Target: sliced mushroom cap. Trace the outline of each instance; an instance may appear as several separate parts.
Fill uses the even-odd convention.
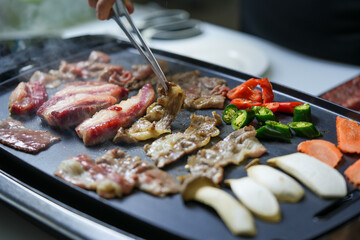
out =
[[[303,153],[294,153],[287,155],[281,156],[269,159],[267,162],[270,165],[278,167],[296,178],[305,185],[311,190],[319,196],[323,198],[337,198],[346,196],[347,192],[346,182],[343,176],[335,169],[331,167],[317,159],[313,157]]]
[[[248,176],[256,182],[262,185],[271,191],[276,197],[279,201],[288,202],[297,202],[302,199],[304,195],[304,191],[302,186],[298,182],[288,175],[272,167],[265,165],[255,165],[247,168],[247,172]]]
[[[241,202],[243,204],[253,213],[259,218],[265,221],[274,222],[279,222],[281,219],[280,207],[275,197],[268,189],[252,180],[251,178],[247,177],[236,179],[229,179],[225,181],[231,188],[234,193]]]
[[[201,176],[196,176],[186,180],[182,187],[181,192],[182,197],[186,201],[193,200],[198,201],[207,205],[213,208],[219,215],[229,229],[234,235],[255,236],[256,234],[256,230],[254,220],[250,212],[238,201],[228,193],[223,190],[219,189],[217,185],[212,182],[209,178]]]

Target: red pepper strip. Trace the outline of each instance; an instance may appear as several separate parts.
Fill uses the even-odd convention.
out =
[[[292,114],[294,112],[294,108],[299,105],[300,105],[304,104],[300,102],[279,102],[279,106],[278,110],[279,112],[288,113]]]
[[[272,102],[270,103],[263,103],[261,106],[265,107],[269,109],[274,113],[279,110],[280,104],[277,102]]]
[[[270,82],[267,77],[262,79],[259,79],[259,82],[261,89],[262,87],[262,91],[263,103],[269,103],[273,102],[274,98],[274,95],[271,83]]]
[[[253,106],[260,106],[263,104],[260,102],[255,102],[247,99],[241,98],[237,98],[233,99],[230,103],[231,104],[235,104],[238,108],[240,110],[244,109],[248,109],[252,107]]]
[[[255,89],[254,88],[253,93],[248,99],[254,102],[262,102],[262,95],[260,90],[259,89]]]
[[[228,90],[227,97],[230,99],[241,98],[250,99],[250,98],[254,93],[253,89],[259,84],[259,79],[252,78],[234,88],[229,91]]]

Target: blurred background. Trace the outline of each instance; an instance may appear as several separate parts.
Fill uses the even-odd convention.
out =
[[[0,33],[2,36],[20,31],[30,31],[33,33],[39,33],[45,31],[49,34],[56,32],[61,28],[68,27],[77,24],[95,19],[95,11],[87,6],[87,0],[0,0]],[[237,0],[224,0],[220,1],[212,0],[156,0],[152,1],[144,0],[132,0],[136,4],[156,4],[164,8],[173,9],[179,8],[189,11],[192,18],[198,19],[233,29],[239,29],[239,20],[238,7],[239,5]]]

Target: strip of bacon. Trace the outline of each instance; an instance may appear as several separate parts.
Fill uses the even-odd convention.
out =
[[[80,81],[76,82],[68,83],[63,89],[58,92],[50,99],[43,104],[38,110],[37,114],[51,125],[61,128],[66,128],[74,126],[80,123],[85,119],[90,117],[98,111],[102,109],[106,108],[115,104],[128,95],[128,90],[113,84],[102,82],[89,82]]]
[[[189,157],[187,168],[190,168],[191,175],[199,175],[208,177],[213,180],[214,183],[220,183],[223,178],[223,167],[229,164],[239,164],[247,158],[253,157],[251,158],[259,157],[264,154],[267,150],[259,141],[255,136],[256,135],[256,131],[254,127],[250,125],[233,132],[224,139],[212,147],[207,149],[203,149],[197,152],[197,154]]]
[[[25,115],[36,111],[46,100],[48,96],[43,84],[39,82],[20,82],[11,94],[9,98],[8,105],[10,114]]]
[[[184,101],[185,95],[181,88],[177,85],[173,83],[167,82],[169,90],[165,91],[163,87],[158,88],[158,97],[157,101],[149,106],[146,111],[146,115],[138,120],[128,129],[120,128],[113,141],[117,143],[118,142],[124,142],[131,143],[139,141],[144,141],[152,138],[156,138],[165,133],[171,133],[171,123],[175,120],[176,116],[181,109]]]
[[[159,197],[163,197],[168,194],[173,194],[179,191],[180,186],[170,175],[147,162],[143,161],[138,157],[133,157],[118,149],[114,149],[109,151],[95,161],[85,154],[72,157],[62,162],[55,171],[55,175],[73,184],[86,189],[92,190],[96,190],[101,197],[108,198],[112,198],[116,196],[120,197],[129,194],[136,187],[143,191]]]
[[[34,154],[49,147],[52,143],[60,140],[60,137],[55,136],[44,131],[38,130],[33,130],[25,127],[21,122],[14,120],[10,118],[5,119],[7,120],[0,121],[0,142],[3,144],[18,150]]]
[[[209,143],[210,139],[220,134],[220,130],[216,126],[222,123],[221,117],[214,111],[213,113],[213,117],[203,116],[191,115],[191,122],[190,126],[186,129],[184,133],[180,132],[175,133],[167,135],[158,139],[154,141],[151,145],[147,144],[143,147],[148,156],[150,156],[155,163],[156,166],[161,168],[179,159],[186,154],[188,154],[199,148],[204,146]]]
[[[128,127],[138,118],[144,114],[148,106],[154,102],[156,97],[155,92],[153,88],[150,84],[147,84],[140,89],[138,94],[126,100],[121,101],[120,103],[98,112],[91,118],[87,119],[80,124],[76,127],[76,131],[79,137],[83,139],[84,144],[87,146],[95,145],[101,143],[105,141],[113,138],[120,127]]]

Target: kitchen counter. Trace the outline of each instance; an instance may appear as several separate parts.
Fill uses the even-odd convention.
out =
[[[240,32],[223,28],[212,24],[205,23],[201,23],[202,34],[192,38],[180,40],[153,40],[149,41],[151,47],[206,60],[206,56],[209,56],[209,61],[214,61],[233,69],[237,68],[235,61],[239,61],[239,65],[237,70],[264,77],[268,77],[271,81],[316,96],[360,74],[360,66],[339,63],[316,58],[292,51],[262,39]],[[0,233],[7,239],[52,239],[52,236],[36,226],[26,219],[9,209],[7,205],[0,204],[0,223]],[[95,21],[63,30],[60,35],[65,38],[88,34],[107,34],[121,38],[125,37],[117,28],[116,24],[112,21],[105,21],[103,22]],[[205,48],[209,51],[216,51],[219,47],[224,54],[217,59],[211,55],[207,55],[201,50]],[[135,21],[148,10],[137,6],[134,16]],[[228,57],[235,60],[233,62],[226,59],[228,52],[234,49],[237,51]],[[352,226],[359,226],[359,218],[352,221]],[[351,224],[347,224],[343,229],[348,230]],[[263,56],[263,59],[256,59],[256,56]],[[333,239],[330,234],[326,239]],[[260,66],[257,66],[257,61]]]

